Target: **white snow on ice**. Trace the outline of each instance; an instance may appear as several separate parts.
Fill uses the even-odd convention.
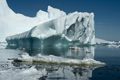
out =
[[[47,56],[39,54],[37,56],[31,57],[30,57],[28,53],[24,53],[20,56],[22,57],[17,59],[20,60],[24,62],[28,62],[26,61],[30,62],[35,61],[37,62],[42,61],[50,63],[50,62],[55,63],[61,63],[74,64],[80,64],[93,65],[105,65],[105,63],[100,62],[90,58],[86,58],[82,60],[76,59],[72,59],[60,57],[52,55]]]
[[[11,42],[14,42],[16,39],[17,43],[18,43],[22,41],[23,42],[19,44],[21,44],[23,43],[26,44],[22,40],[23,39],[27,40],[27,38],[31,38],[44,39],[55,35],[58,36],[65,37],[67,40],[72,41],[79,41],[80,43],[87,44],[95,44],[95,36],[94,32],[95,34],[94,27],[94,14],[92,13],[88,13],[74,12],[67,15],[63,14],[60,15],[64,15],[63,16],[47,21],[40,24],[34,27],[30,30],[26,32],[19,34],[15,34],[17,35],[10,36],[5,39],[9,42],[13,41]],[[52,11],[58,11],[55,9],[53,10],[53,7],[52,10],[50,9]],[[63,12],[62,10],[61,14]],[[49,9],[49,7],[47,8]]]
[[[19,13],[16,13],[11,9],[9,7],[6,0],[0,0],[0,43],[2,40],[2,42],[6,40],[4,39],[8,36],[9,36],[21,33],[29,30],[35,26],[42,23],[55,19],[59,17],[66,16],[66,13],[58,9],[54,8],[53,8],[50,6],[48,6],[48,10],[47,11],[49,12],[47,12],[40,10],[38,11],[35,17],[31,17],[25,16]],[[112,46],[110,41],[106,41],[101,39],[96,38],[96,40],[95,40],[97,44],[110,43],[108,46],[109,47],[118,48],[120,47],[118,43],[117,45],[115,44],[113,45],[112,43]],[[86,21],[83,23],[86,27],[88,21],[88,20],[89,19],[85,18]],[[54,33],[50,34],[52,35],[56,33],[56,31],[49,29],[51,33],[52,32]],[[67,40],[71,41],[71,39],[70,39],[63,34],[63,35]],[[41,35],[43,36],[48,35],[49,36],[50,36],[48,32],[47,34]],[[28,35],[25,34],[24,36],[22,33],[23,37]],[[67,27],[68,25],[67,23],[66,26],[67,24],[66,28],[69,28]],[[81,18],[77,19],[80,20],[80,19]],[[71,19],[68,20],[71,21]],[[88,13],[83,13],[86,14]],[[80,14],[82,14],[81,12]],[[93,39],[92,41],[94,41]],[[59,26],[59,23],[58,24]]]
[[[48,12],[47,12],[40,10],[38,11],[35,17],[31,17],[25,16],[19,13],[16,13],[10,9],[8,5],[6,0],[0,0],[0,41],[5,41],[5,38],[8,36],[13,35],[24,32],[29,30],[35,26],[41,23],[48,21],[57,17],[63,16],[67,14],[66,13],[62,11],[58,10],[60,9],[53,8],[49,6],[48,7]],[[54,13],[54,17],[53,15]]]

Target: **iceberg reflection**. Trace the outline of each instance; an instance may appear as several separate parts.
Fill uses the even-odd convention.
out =
[[[85,66],[79,65],[74,65],[70,64],[72,65],[58,64],[47,64],[39,63],[39,64],[32,62],[34,63],[22,62],[13,62],[13,65],[17,67],[18,68],[24,69],[25,68],[26,70],[26,66],[28,68],[31,66],[36,66],[34,67],[37,71],[37,72],[41,74],[40,76],[39,74],[39,79],[37,76],[37,80],[43,80],[41,79],[48,80],[89,80],[90,77],[91,79],[92,75],[92,71],[96,68],[101,66],[94,66],[86,65],[88,66],[83,65]],[[91,47],[82,47],[78,50],[72,50],[68,48],[69,49],[63,50],[60,49],[58,52],[61,53],[61,56],[67,58],[77,59],[81,60],[86,59],[94,59],[94,48],[93,46]],[[63,56],[63,52],[65,51],[64,55]],[[56,51],[55,55],[57,53]],[[55,50],[57,49],[52,49]],[[47,52],[49,52],[48,50]],[[60,50],[61,52],[59,52]],[[44,53],[44,50],[43,51]]]

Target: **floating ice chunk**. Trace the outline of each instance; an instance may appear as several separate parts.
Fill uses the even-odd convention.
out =
[[[27,61],[32,62],[32,57],[30,57],[28,53],[24,52],[20,57],[22,60],[23,62],[24,60]]]
[[[108,41],[101,39],[96,38],[96,44],[102,45],[106,46],[110,48],[120,48],[120,42],[110,41]]]
[[[32,59],[29,61],[40,63],[38,62],[42,63],[40,62],[50,63],[63,64],[72,64],[83,65],[81,64],[90,65],[97,65],[95,66],[100,65],[104,65],[106,64],[98,61],[93,60],[95,59],[87,58],[89,59],[86,58],[82,60],[76,59],[71,59],[67,58],[59,57],[52,55],[46,56],[39,54],[37,56],[29,58]],[[23,58],[19,58],[17,59],[23,61],[27,62],[29,60],[25,58],[27,57],[24,58],[23,56]],[[26,55],[27,56],[28,58],[28,55]]]
[[[20,74],[25,75],[29,75],[38,74],[39,73],[35,67],[34,66],[30,68],[22,71],[21,73],[20,71]]]
[[[21,56],[21,58],[26,59],[31,59],[31,58],[28,53],[24,52]]]
[[[110,45],[106,45],[110,48],[120,48],[120,44],[118,45],[112,44],[108,44]]]

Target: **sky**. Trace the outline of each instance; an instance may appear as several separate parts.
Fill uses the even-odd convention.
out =
[[[120,35],[119,37],[120,31],[120,19],[119,21],[120,17],[120,0],[7,0],[9,6],[14,12],[23,14],[23,15],[31,17],[35,17],[37,12],[40,10],[48,11],[47,10],[48,5],[53,6],[51,7],[57,8],[61,10],[62,10],[68,14],[69,13],[77,11],[80,12],[90,12],[88,13],[93,12],[95,15],[95,35],[98,39],[99,38],[107,40],[113,40],[117,41],[120,40]]]

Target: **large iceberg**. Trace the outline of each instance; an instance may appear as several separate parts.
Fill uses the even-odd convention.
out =
[[[35,17],[28,17],[18,13],[16,13],[12,10],[9,7],[6,0],[0,0],[0,21],[0,32],[3,34],[0,34],[1,39],[0,40],[0,41],[4,41],[5,37],[7,37],[6,39],[6,42],[7,40],[9,46],[12,45],[23,48],[25,47],[26,48],[40,47],[42,43],[45,46],[57,45],[61,45],[61,43],[64,43],[66,46],[69,43],[73,42],[74,45],[77,41],[77,44],[88,44],[92,45],[95,44],[94,19],[94,14],[92,13],[88,13],[84,12],[84,13],[79,12],[75,12],[67,14],[65,12],[55,8],[48,6],[48,8],[47,12],[40,10],[37,13]],[[6,36],[10,36],[8,37]],[[11,36],[12,35],[14,36]]]
[[[64,43],[65,45],[69,45],[69,42],[76,42],[80,44],[86,44],[91,45],[95,44],[95,39],[94,22],[94,14],[92,13],[85,13],[77,12],[71,13],[67,15],[62,12],[61,11],[62,16],[55,18],[52,19],[42,23],[34,27],[30,30],[20,34],[18,34],[11,36],[7,37],[6,40],[8,43],[8,45],[13,44],[14,44],[20,47],[25,48],[26,44],[28,48],[29,45],[29,48],[34,48],[42,46],[40,45],[48,46],[52,46],[57,44],[61,44]],[[53,11],[55,16],[56,14],[57,16],[58,12]],[[53,15],[52,13],[51,15]]]

